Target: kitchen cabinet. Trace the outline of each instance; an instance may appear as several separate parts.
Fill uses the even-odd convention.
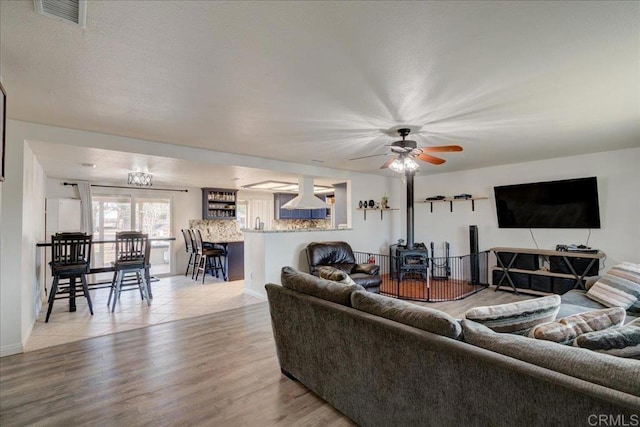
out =
[[[236,220],[236,202],[237,190],[229,189],[207,188],[202,188],[202,218],[206,220],[212,219],[231,220]]]

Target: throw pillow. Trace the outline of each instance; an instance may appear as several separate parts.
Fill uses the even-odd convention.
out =
[[[455,339],[459,338],[462,330],[460,324],[450,315],[441,311],[421,306],[400,300],[364,291],[356,291],[351,294],[351,303],[353,308],[388,319],[443,336]]]
[[[541,323],[554,321],[559,310],[561,300],[559,295],[553,295],[519,302],[490,306],[472,308],[465,313],[465,318],[482,324],[490,328],[496,332],[501,332],[521,334],[527,334],[531,328]]]
[[[640,313],[640,264],[636,264],[625,262],[615,266],[599,279],[587,292],[588,297],[608,307],[622,307],[630,313]]]
[[[352,285],[348,285],[320,278],[297,270],[291,267],[283,267],[281,271],[281,281],[283,286],[292,290],[337,303],[343,305],[350,306],[350,297],[352,292],[356,290],[365,290],[362,286],[356,284]]]
[[[585,333],[603,330],[615,326],[621,326],[624,322],[626,313],[624,309],[620,308],[610,308],[608,309],[596,310],[565,317],[556,322],[551,322],[540,324],[531,329],[529,336],[533,338],[551,341],[566,344],[571,344],[576,337]]]
[[[350,276],[345,272],[336,268],[329,266],[321,266],[317,271],[319,277],[329,280],[345,284],[352,285],[356,284]]]
[[[576,338],[573,345],[579,347],[610,355],[640,360],[640,319],[636,319],[626,325],[615,328],[611,328],[601,331],[592,332],[581,335]]]

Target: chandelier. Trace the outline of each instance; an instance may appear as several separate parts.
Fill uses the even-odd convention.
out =
[[[148,173],[142,172],[128,172],[128,185],[135,185],[141,187],[148,187],[152,186],[152,179],[153,175]]]
[[[419,167],[418,163],[411,157],[406,155],[402,155],[393,160],[389,167],[392,171],[399,173],[412,173],[416,171]]]

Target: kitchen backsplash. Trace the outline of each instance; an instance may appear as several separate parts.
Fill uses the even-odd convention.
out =
[[[204,220],[201,219],[197,220],[189,220],[189,228],[200,229],[203,239],[207,240],[224,241],[224,240],[231,241],[240,241],[244,239],[237,222],[232,220]]]
[[[236,221],[226,220],[205,220],[199,219],[189,221],[189,227],[200,229],[202,235],[204,240],[213,241],[243,241],[243,235]],[[276,230],[313,229],[327,229],[331,228],[331,221],[322,219],[308,220],[301,220],[288,219],[286,220],[273,220],[271,227],[265,225],[265,229]]]
[[[327,229],[331,227],[331,221],[326,219],[306,220],[294,220],[289,219],[285,220],[273,220],[273,230],[283,230],[306,229],[311,229],[315,228],[320,229]]]

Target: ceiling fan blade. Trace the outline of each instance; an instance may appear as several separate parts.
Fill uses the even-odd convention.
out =
[[[421,160],[435,165],[439,165],[444,163],[447,161],[445,160],[437,157],[422,153],[422,154],[418,155],[417,157]]]
[[[455,145],[446,145],[444,146],[420,147],[423,152],[458,152],[463,151],[463,148],[459,146]]]
[[[396,159],[396,157],[392,157],[386,161],[380,168],[381,169],[385,169],[389,167],[392,162]]]
[[[372,155],[364,156],[353,158],[348,159],[349,161],[362,159],[374,157],[383,156],[389,155],[386,153],[382,153],[380,154],[376,154]]]

